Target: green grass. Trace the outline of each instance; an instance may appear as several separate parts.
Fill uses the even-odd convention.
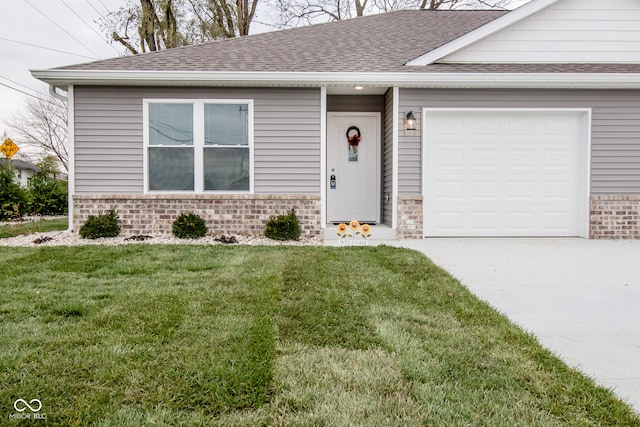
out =
[[[28,222],[13,224],[4,224],[0,223],[0,238],[6,238],[18,236],[18,235],[31,234],[39,232],[44,232],[66,230],[68,227],[68,218],[45,219],[35,222]]]
[[[34,425],[34,420],[9,420],[16,399],[41,399],[48,426],[286,426],[640,426],[640,422],[630,408],[540,347],[537,342],[472,295],[454,279],[417,252],[386,247],[357,248],[250,247],[125,245],[112,247],[32,248],[0,248],[0,425]]]

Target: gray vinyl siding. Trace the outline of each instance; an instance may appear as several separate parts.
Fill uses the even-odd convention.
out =
[[[81,87],[75,87],[75,177],[76,193],[143,193],[144,172],[143,163],[143,98],[181,99],[254,99],[254,189],[256,194],[318,194],[320,187],[320,89],[287,89],[153,88],[121,87]]]
[[[394,119],[393,112],[393,91],[391,88],[387,93],[385,97],[384,131],[383,134],[383,192],[389,195],[388,203],[383,203],[383,223],[390,227],[392,226],[393,202],[395,196],[393,193],[393,123]]]
[[[400,89],[400,115],[412,110],[418,121],[417,131],[406,131],[401,126],[399,138],[399,194],[421,194],[421,111],[423,107],[434,108],[592,108],[591,149],[591,194],[640,194],[640,90],[458,90]]]

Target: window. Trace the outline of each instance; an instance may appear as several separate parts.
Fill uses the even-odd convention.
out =
[[[205,191],[226,192],[252,192],[252,124],[253,108],[252,101],[218,101],[198,100],[194,101],[164,100],[145,100],[145,141],[147,191],[201,192]]]

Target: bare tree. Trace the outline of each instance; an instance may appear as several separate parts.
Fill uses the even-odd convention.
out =
[[[415,9],[448,9],[481,8],[506,9],[512,0],[276,0],[276,6],[279,10],[281,28],[287,28],[301,25],[326,21],[342,20],[374,13],[389,12],[398,10]]]
[[[128,0],[127,5],[112,13],[102,23],[103,28],[110,32],[111,37],[122,45],[131,53],[135,54],[220,39],[248,35],[251,23],[254,19],[259,0],[138,0],[139,4],[132,0]]]
[[[135,54],[143,52],[160,50],[190,44],[181,31],[180,20],[181,16],[178,11],[182,10],[184,0],[139,0],[139,4],[134,3],[133,0],[129,0],[127,5],[114,12],[102,23],[103,27],[111,31],[111,37],[122,45],[131,53]]]
[[[14,132],[16,143],[29,145],[39,149],[47,155],[55,157],[64,168],[68,172],[68,117],[66,104],[58,99],[50,98],[45,94],[41,94],[39,98],[27,98],[25,109],[13,118],[9,126]]]

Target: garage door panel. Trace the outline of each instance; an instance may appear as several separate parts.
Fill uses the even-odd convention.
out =
[[[500,216],[498,212],[492,211],[482,211],[478,212],[472,212],[471,217],[471,229],[477,232],[484,233],[490,233],[492,234],[497,232],[499,228],[499,220]]]
[[[553,231],[555,230],[560,232],[571,226],[572,220],[572,212],[568,211],[556,211],[558,212],[547,211],[542,214],[543,222],[543,226],[545,230]]]
[[[545,201],[554,202],[562,202],[568,205],[572,203],[574,198],[571,194],[571,191],[575,186],[573,182],[562,180],[558,180],[554,181],[543,181],[541,199]]]
[[[498,201],[500,194],[500,183],[494,180],[492,181],[486,180],[484,181],[478,180],[476,181],[472,181],[468,184],[471,189],[470,199],[473,201]]]
[[[462,201],[464,193],[464,183],[459,180],[452,180],[448,181],[439,181],[435,187],[437,194],[438,198],[443,201]]]
[[[561,168],[565,170],[575,169],[577,160],[574,152],[573,147],[568,147],[563,150],[549,150],[544,152],[544,161],[543,166],[546,168]]]
[[[467,121],[466,126],[462,127],[469,131],[470,129],[473,135],[482,136],[493,136],[497,135],[501,133],[501,128],[504,124],[501,119],[491,116],[486,116],[484,120],[479,121],[477,120]]]
[[[520,168],[533,169],[535,162],[535,152],[532,150],[513,150],[509,149],[507,153],[507,165],[509,168],[522,169]]]
[[[571,137],[580,131],[580,124],[574,121],[570,121],[566,120],[566,115],[562,114],[558,114],[556,115],[549,115],[542,120],[543,135],[547,137],[560,137],[559,140],[562,141],[567,137]],[[556,139],[548,138],[549,141],[553,141]]]
[[[517,117],[513,117],[508,120],[508,135],[513,136],[529,136],[533,137],[536,132],[536,123],[530,121],[525,118]]]
[[[454,117],[442,117],[442,119],[437,122],[434,130],[439,137],[454,136],[459,136],[464,134],[464,128],[461,128],[458,118]]]
[[[499,164],[499,154],[498,150],[492,149],[476,149],[472,151],[472,168],[497,168]]]
[[[455,234],[463,231],[465,218],[462,216],[462,212],[458,211],[452,211],[440,210],[433,219],[439,229],[445,230],[446,232]]]
[[[586,158],[585,121],[583,112],[506,111],[428,111],[425,116],[424,129],[424,218],[425,236],[579,236],[579,213],[581,185],[586,184],[585,169],[582,164]]]
[[[452,150],[442,149],[444,150],[439,150],[436,154],[437,163],[436,167],[439,169],[451,168],[460,169],[464,167],[464,155],[462,150]]]
[[[526,233],[530,233],[531,229],[531,225],[535,220],[534,214],[529,211],[519,211],[515,212],[508,212],[506,216],[506,223],[508,228],[511,232],[515,234]]]
[[[532,180],[526,181],[517,181],[511,180],[506,185],[506,199],[511,202],[518,202],[533,201],[536,195],[535,190],[535,184]]]

